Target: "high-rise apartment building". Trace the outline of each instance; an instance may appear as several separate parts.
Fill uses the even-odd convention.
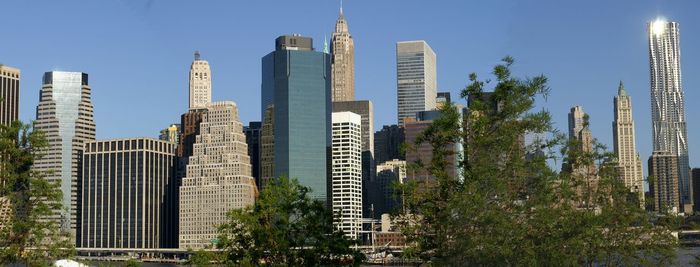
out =
[[[161,140],[177,144],[179,143],[179,139],[181,131],[181,124],[171,124],[166,128],[161,130],[159,136],[159,140]]]
[[[276,39],[276,50],[262,58],[262,93],[261,114],[266,122],[265,110],[272,106],[274,121],[273,127],[274,143],[274,177],[285,175],[299,180],[300,184],[311,188],[311,196],[329,203],[330,173],[331,117],[331,83],[330,54],[314,51],[311,38],[293,35],[291,36],[281,36]]]
[[[10,123],[19,119],[19,103],[20,93],[19,89],[20,85],[20,71],[21,70],[0,64],[0,124],[5,125],[9,125]]]
[[[642,165],[636,146],[635,128],[634,124],[631,98],[626,92],[622,82],[620,82],[617,95],[614,99],[614,119],[613,123],[614,151],[617,157],[618,163],[618,171],[621,179],[631,192],[637,193],[639,198],[640,203],[644,203],[644,181]]]
[[[355,101],[354,66],[354,41],[348,29],[348,25],[343,13],[343,10],[341,6],[339,16],[336,22],[334,31],[331,38],[331,52],[332,86],[332,101]]]
[[[682,212],[679,194],[679,190],[678,155],[668,152],[660,152],[654,151],[648,162],[649,174],[652,178],[650,182],[650,194],[653,198],[653,209],[658,212]]]
[[[195,51],[194,61],[191,63],[189,82],[189,109],[198,109],[205,108],[212,100],[211,93],[212,95],[211,78],[211,70],[209,64],[206,60],[201,59],[199,51]]]
[[[395,159],[405,160],[405,156],[401,152],[401,147],[405,140],[404,127],[397,125],[384,125],[380,131],[375,132],[374,137],[375,141],[374,150],[375,161],[377,165]]]
[[[436,55],[430,46],[424,41],[412,41],[398,42],[396,46],[397,66],[398,124],[403,126],[405,118],[414,118],[415,114],[421,111],[432,110],[436,108],[437,86]]]
[[[36,111],[36,119],[34,123],[34,129],[44,132],[48,144],[43,157],[35,162],[34,169],[45,173],[45,179],[51,182],[58,182],[63,195],[61,210],[55,210],[51,219],[60,220],[61,230],[70,234],[75,237],[77,218],[78,181],[80,173],[79,161],[86,142],[95,141],[95,123],[93,119],[93,106],[91,100],[91,89],[88,82],[88,74],[79,72],[70,72],[54,71],[44,73],[39,102]]]
[[[349,238],[357,238],[362,228],[361,219],[363,218],[362,213],[362,164],[361,151],[362,147],[361,136],[361,116],[351,112],[333,112],[332,117],[332,205],[334,213],[339,215],[337,223],[337,227],[342,230]]]
[[[653,21],[647,24],[648,32],[650,67],[652,131],[653,151],[663,153],[667,152],[678,157],[678,176],[681,206],[691,204],[689,180],[690,171],[688,151],[688,137],[686,127],[684,91],[682,87],[679,38],[679,23],[661,20]]]
[[[248,126],[244,126],[243,130],[246,136],[246,142],[248,146],[248,154],[251,160],[252,171],[252,175],[255,179],[257,185],[260,190],[262,188],[260,176],[260,142],[262,123],[258,121],[251,121]]]
[[[179,247],[197,249],[216,244],[218,235],[216,226],[227,222],[226,213],[232,209],[238,209],[253,205],[257,189],[251,170],[250,159],[243,129],[235,103],[228,101],[209,104],[200,124],[200,134],[196,136],[196,140],[193,147],[193,153],[188,162],[186,175],[182,180],[179,195]]]
[[[83,248],[137,248],[144,249],[176,247],[173,237],[177,235],[173,226],[177,220],[173,211],[173,189],[176,185],[174,179],[175,143],[148,138],[131,138],[86,142],[82,163],[82,173],[80,182],[79,219],[77,246]]]

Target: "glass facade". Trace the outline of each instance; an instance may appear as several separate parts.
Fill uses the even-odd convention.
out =
[[[293,50],[289,47],[280,47],[275,51],[262,58],[262,106],[261,115],[269,105],[274,105],[274,174],[276,178],[284,175],[298,179],[300,183],[312,189],[311,196],[328,201],[329,173],[328,160],[330,151],[331,137],[330,133],[331,125],[331,90],[330,58],[328,54],[311,50]]]

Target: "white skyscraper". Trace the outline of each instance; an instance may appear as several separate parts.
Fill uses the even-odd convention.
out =
[[[331,38],[331,55],[332,59],[331,66],[333,75],[332,82],[332,101],[355,101],[354,70],[354,42],[348,28],[348,24],[345,18],[341,7],[339,16],[336,22],[335,29]]]
[[[399,125],[404,125],[404,118],[415,118],[416,113],[421,111],[432,110],[436,108],[437,86],[436,59],[436,54],[428,44],[422,40],[417,41],[412,41],[398,42],[396,47],[397,59],[397,79],[398,121]]]
[[[199,51],[195,51],[195,58],[191,65],[189,81],[189,109],[198,109],[205,108],[211,101],[211,72],[209,64],[206,60],[201,59]]]
[[[651,93],[651,102],[653,137],[653,151],[669,153],[678,157],[678,167],[680,198],[681,207],[691,203],[689,180],[690,173],[686,124],[684,105],[684,95],[682,87],[679,39],[679,23],[661,20],[648,23]]]
[[[642,204],[644,200],[644,189],[643,184],[644,180],[641,160],[636,149],[635,133],[635,129],[633,117],[631,97],[626,92],[622,82],[620,82],[617,95],[614,99],[614,118],[613,125],[614,151],[618,160],[618,170],[621,179],[631,192],[637,192]]]
[[[361,229],[362,209],[362,153],[361,116],[351,112],[334,112],[332,115],[332,203],[333,211],[340,214],[340,221],[338,227],[344,231],[346,235],[352,238],[357,238]]]
[[[242,208],[253,205],[257,188],[252,173],[250,158],[248,154],[246,140],[235,103],[228,101],[209,104],[200,125],[200,134],[196,136],[196,140],[193,147],[193,154],[189,159],[189,163],[180,188],[180,208],[179,247],[196,249],[211,245],[218,236],[216,226],[227,222],[226,214],[229,210]]]

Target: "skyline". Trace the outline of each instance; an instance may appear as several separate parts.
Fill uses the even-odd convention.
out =
[[[442,7],[419,6],[417,1],[402,1],[395,14],[387,12],[384,23],[377,22],[377,12],[392,11],[394,2],[345,1],[343,9],[356,44],[356,99],[374,101],[376,129],[396,122],[396,93],[395,44],[399,41],[422,39],[429,43],[437,53],[438,91],[451,91],[455,102],[464,103],[457,95],[467,82],[467,73],[476,72],[485,79],[493,64],[507,54],[515,57],[514,71],[519,75],[533,76],[542,73],[551,79],[552,93],[546,102],[539,103],[550,111],[559,130],[566,131],[566,111],[573,105],[582,105],[590,115],[592,134],[612,150],[613,101],[619,80],[623,80],[633,100],[638,149],[643,159],[651,155],[651,123],[646,23],[660,16],[680,23],[684,91],[687,99],[686,115],[696,114],[700,109],[691,103],[700,96],[696,89],[700,83],[693,75],[699,71],[700,30],[690,27],[700,24],[688,11],[699,5],[686,0],[687,5],[647,1],[631,6],[610,2],[606,10],[593,10],[597,4],[554,4],[543,11],[538,11],[543,2],[527,5],[511,3],[509,11],[519,11],[508,19],[483,19],[494,15],[505,1],[474,6],[456,2],[445,3]],[[279,8],[268,16],[253,18],[246,15],[205,3],[199,9],[210,11],[211,17],[197,23],[177,17],[190,9],[183,1],[170,6],[161,1],[123,1],[116,3],[61,4],[49,3],[24,19],[17,16],[26,12],[9,12],[9,18],[23,26],[10,29],[9,37],[0,47],[0,63],[22,70],[20,118],[24,121],[34,120],[43,71],[57,70],[86,72],[90,75],[98,140],[144,136],[157,137],[159,130],[179,120],[179,115],[187,109],[188,79],[187,75],[193,52],[198,49],[211,64],[213,101],[231,100],[239,104],[242,123],[260,119],[260,58],[274,48],[274,39],[279,35],[297,33],[314,38],[316,51],[322,51],[324,34],[331,35],[340,4],[333,1],[317,1],[301,3],[275,3]],[[700,141],[693,139],[700,130],[700,124],[689,115],[688,132],[692,167],[700,166]],[[52,31],[44,25],[50,22],[58,29],[81,21],[95,21],[94,25],[81,24],[79,28],[87,36],[75,35],[81,42],[51,39],[72,33],[68,30]],[[296,12],[310,8],[319,14],[300,21],[279,19],[274,12]],[[206,27],[205,22],[218,21],[233,25],[233,34]],[[61,16],[62,21],[54,21],[48,11],[60,12],[72,9],[83,16]],[[262,25],[254,32],[247,32],[245,25],[271,19],[270,25]],[[26,3],[7,3],[10,11],[35,8]],[[132,32],[111,34],[111,29],[118,28],[120,18]],[[462,26],[483,25],[480,20],[490,23],[489,29],[472,29]],[[190,36],[199,27],[205,31],[205,36]],[[116,44],[110,44],[115,37],[131,37]],[[544,12],[543,20],[530,11]],[[263,8],[264,4],[254,3],[249,8]],[[30,38],[14,31],[26,31]],[[138,99],[133,97],[137,92],[145,97]],[[37,20],[36,24],[27,24],[27,20]],[[153,99],[163,99],[162,103],[153,103]],[[242,46],[246,41],[255,47]],[[563,9],[577,12],[556,12]],[[485,12],[473,12],[474,7]],[[444,13],[439,18],[430,15]],[[562,58],[570,60],[560,65]],[[418,25],[432,19],[430,24]],[[169,22],[175,24],[162,29]],[[579,19],[582,14],[590,19]],[[434,26],[445,30],[434,31]],[[469,13],[469,18],[459,17]]]

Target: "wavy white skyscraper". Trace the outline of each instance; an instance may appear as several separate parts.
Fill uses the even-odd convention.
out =
[[[198,109],[205,108],[210,103],[212,98],[211,95],[211,72],[209,64],[206,60],[201,59],[199,51],[196,51],[194,56],[195,58],[191,65],[189,85],[189,109]]]
[[[653,152],[666,152],[678,157],[678,176],[681,208],[685,204],[690,204],[689,168],[688,145],[684,104],[684,94],[682,89],[679,38],[679,24],[675,22],[670,22],[663,20],[658,20],[648,23],[649,51],[650,59],[651,103],[653,134]]]

